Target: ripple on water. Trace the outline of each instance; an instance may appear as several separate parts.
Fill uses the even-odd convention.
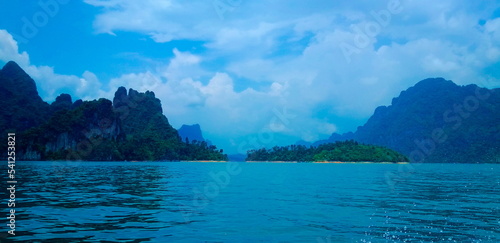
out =
[[[386,183],[386,172],[398,173],[398,165],[384,164],[255,164],[239,164],[243,172],[229,178],[224,185],[209,175],[226,171],[225,163],[133,163],[113,162],[53,163],[19,162],[19,179],[22,183],[18,192],[17,222],[19,234],[13,240],[32,242],[48,240],[66,242],[71,239],[75,241],[148,242],[183,241],[284,242],[292,241],[309,242],[370,242],[389,241],[500,242],[500,223],[499,219],[500,181],[499,165],[460,165],[430,164],[417,167],[414,173],[398,179],[393,191]],[[208,187],[211,197],[204,193]]]

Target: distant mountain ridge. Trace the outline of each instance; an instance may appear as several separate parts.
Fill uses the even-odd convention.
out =
[[[201,128],[199,124],[188,125],[184,124],[178,130],[179,134],[183,141],[187,141],[186,140],[187,137],[188,141],[205,141],[204,137],[203,137]]]
[[[214,146],[206,143],[186,143],[182,141],[177,131],[169,124],[168,120],[163,114],[160,100],[156,98],[154,93],[150,91],[143,93],[131,89],[127,90],[123,87],[118,88],[112,101],[102,98],[98,100],[88,101],[77,100],[73,103],[70,95],[62,94],[50,105],[43,101],[38,94],[35,81],[14,62],[8,62],[0,71],[0,94],[2,98],[0,102],[0,131],[5,141],[8,132],[16,132],[16,156],[18,160],[94,160],[101,161],[124,160],[227,160],[227,156]],[[6,142],[0,145],[2,158],[6,157]]]
[[[329,139],[316,142],[314,145],[331,142],[354,139],[359,142],[383,146],[393,149],[409,157],[412,162],[434,162],[481,163],[485,162],[492,163],[499,162],[500,156],[500,89],[491,89],[481,88],[476,85],[459,86],[452,82],[441,78],[431,78],[420,81],[414,86],[402,92],[398,97],[393,99],[390,106],[380,106],[363,126],[358,127],[357,131],[353,133],[338,134],[334,133]]]

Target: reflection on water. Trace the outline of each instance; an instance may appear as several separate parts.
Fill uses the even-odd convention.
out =
[[[78,163],[18,162],[17,216],[17,235],[8,239],[23,242],[42,242],[50,238],[54,242],[106,241],[111,242],[223,241],[240,242],[270,241],[275,242],[368,242],[389,241],[500,242],[500,180],[499,165],[455,165],[437,164],[421,165],[413,174],[398,182],[393,192],[388,186],[384,176],[387,171],[398,171],[397,165],[371,164],[240,164],[242,173],[227,177],[213,176],[227,168],[224,163],[133,163],[115,162],[111,163],[89,162]]]

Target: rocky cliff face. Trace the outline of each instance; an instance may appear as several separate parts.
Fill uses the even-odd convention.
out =
[[[0,71],[0,131],[5,142],[8,132],[16,132],[16,156],[18,160],[88,160],[92,161],[133,160],[224,160],[228,159],[217,147],[206,143],[186,144],[182,142],[176,130],[169,124],[168,120],[163,114],[160,100],[156,98],[154,93],[150,91],[142,93],[132,89],[128,91],[122,86],[116,92],[113,101],[102,99],[87,101],[78,100],[73,103],[70,94],[62,94],[50,105],[44,102],[38,94],[34,80],[14,62],[9,62]],[[0,143],[0,158],[7,158],[7,143]]]
[[[91,119],[84,128],[78,133],[73,132],[75,131],[70,131],[59,133],[55,132],[56,136],[48,139],[45,145],[45,152],[56,152],[62,150],[78,150],[77,145],[83,141],[87,140],[90,141],[95,138],[110,140],[114,141],[118,140],[121,134],[121,130],[118,119],[113,119],[96,117]]]
[[[103,149],[104,142],[115,142],[120,140],[122,133],[119,120],[113,111],[112,105],[111,101],[104,99],[82,102],[78,105],[66,102],[61,104],[61,100],[57,99],[51,106],[49,112],[53,113],[49,120],[39,126],[30,128],[21,134],[22,139],[20,139],[18,157],[23,160],[67,159],[71,156],[83,159],[93,157],[93,153]],[[70,95],[65,95],[65,101],[71,100]]]
[[[141,132],[148,126],[148,121],[159,115],[163,117],[163,113],[160,100],[156,98],[154,92],[148,91],[141,93],[133,89],[129,89],[128,94],[125,87],[119,87],[113,99],[113,107],[114,111],[118,116],[121,122],[121,124],[125,133],[130,134]]]
[[[180,158],[184,155],[182,149],[184,146],[177,132],[169,123],[168,119],[163,114],[161,103],[159,99],[155,97],[154,92],[148,91],[142,93],[130,88],[128,92],[124,87],[120,87],[115,93],[113,103],[114,113],[118,116],[125,138],[122,148],[125,157],[135,160],[172,160]]]
[[[118,117],[114,112],[111,101],[104,99],[84,102],[80,100],[72,102],[72,97],[68,94],[62,94],[50,105],[43,101],[37,91],[35,81],[13,61],[6,64],[0,71],[0,108],[0,132],[4,138],[8,132],[16,132],[16,156],[18,160],[67,159],[70,150],[83,159],[93,152],[89,149],[97,151],[102,147],[103,141],[117,141],[122,138],[122,131]],[[3,142],[0,146],[2,158],[6,157],[6,146]],[[81,156],[84,149],[88,150]]]
[[[212,160],[222,160],[225,156],[214,146],[210,146],[206,143],[192,144],[183,144],[176,130],[169,124],[168,120],[163,114],[160,100],[156,98],[154,93],[150,91],[142,93],[132,89],[127,91],[123,86],[117,89],[113,101],[105,99],[89,101],[78,100],[74,102],[69,94],[62,94],[50,105],[42,101],[37,91],[35,82],[15,62],[9,62],[0,71],[0,95],[2,96],[0,114],[0,130],[3,136],[10,132],[16,132],[16,156],[18,160],[157,160],[201,159]],[[0,157],[6,157],[6,143],[1,143],[0,148],[3,153]]]

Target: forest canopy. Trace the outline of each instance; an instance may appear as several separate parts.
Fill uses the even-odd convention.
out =
[[[356,162],[368,161],[371,162],[405,162],[409,161],[407,157],[393,150],[380,146],[361,144],[353,140],[349,140],[347,141],[323,144],[316,147],[314,146],[295,145],[283,146],[277,146],[270,149],[263,148],[249,151],[247,153],[247,161],[331,161]]]

